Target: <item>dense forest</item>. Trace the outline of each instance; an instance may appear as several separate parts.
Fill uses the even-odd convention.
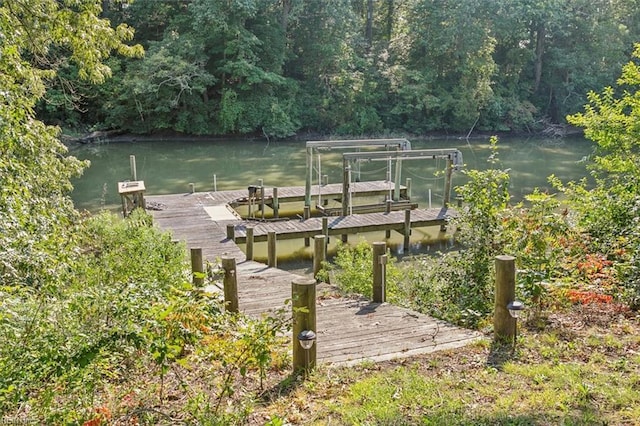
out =
[[[622,65],[630,59],[634,41],[640,40],[640,6],[637,0],[394,0],[138,0],[130,3],[117,0],[102,0],[102,15],[116,25],[124,23],[136,29],[133,42],[145,47],[144,57],[112,58],[108,61],[114,76],[101,86],[78,82],[78,65],[63,59],[55,63],[58,73],[46,98],[38,105],[39,116],[48,123],[72,127],[143,133],[163,131],[199,135],[259,134],[269,137],[287,137],[306,131],[325,133],[360,134],[449,132],[467,134],[473,131],[536,132],[566,123],[565,116],[580,111],[590,90],[598,90],[614,81]]]

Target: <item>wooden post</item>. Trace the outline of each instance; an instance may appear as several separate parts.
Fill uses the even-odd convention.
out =
[[[404,254],[408,254],[410,250],[410,246],[411,224],[411,209],[405,209],[404,228],[404,242],[403,240],[404,248]]]
[[[204,286],[204,268],[202,250],[201,248],[193,248],[190,250],[191,256],[192,280],[193,284],[197,286]]]
[[[279,207],[278,192],[278,188],[274,186],[272,194],[272,206],[274,218],[278,218],[279,216]]]
[[[328,219],[325,215],[323,218],[322,216],[322,235],[326,236],[325,237],[325,247],[328,246],[329,242],[328,223]]]
[[[246,227],[246,256],[247,260],[253,260],[254,258],[254,228],[252,227]]]
[[[264,219],[265,217],[265,201],[264,190],[263,179],[258,179],[259,183],[260,199],[260,204],[261,218]]]
[[[226,229],[227,240],[228,239],[235,241],[235,225],[233,224],[227,224]]]
[[[450,203],[451,192],[452,182],[453,162],[451,158],[448,158],[447,160],[445,180],[445,184],[443,198],[443,207],[449,207]]]
[[[351,167],[347,159],[343,158],[343,178],[342,201],[342,216],[346,216],[349,215],[349,208],[351,204],[351,195],[350,191],[351,177]],[[344,242],[344,236],[343,239]]]
[[[411,189],[412,183],[412,179],[410,178],[406,178],[406,189],[407,199],[410,200],[411,200],[412,194],[411,192],[412,188]]]
[[[239,310],[238,295],[236,261],[234,257],[222,257],[221,259],[222,267],[224,271],[223,285],[224,289],[224,294],[225,310],[228,312],[232,312],[237,313]]]
[[[306,220],[310,218],[310,210],[311,212],[310,206],[304,206],[303,215],[304,220]]]
[[[315,235],[314,238],[314,246],[313,269],[313,275],[315,278],[322,266],[322,262],[326,260],[326,248],[327,248],[325,235]]]
[[[316,316],[316,283],[314,279],[301,279],[292,282],[292,312],[293,322],[292,326],[293,342],[293,373],[308,372],[316,366],[317,342],[314,342],[310,349],[306,350],[301,347],[298,336],[303,330],[309,330],[317,333]]]
[[[276,241],[276,233],[273,231],[269,231],[267,235],[268,267],[277,267]]]
[[[216,192],[217,192],[217,175],[215,174],[213,174],[213,191]]]
[[[131,180],[134,181],[138,181],[137,176],[136,159],[135,155],[130,155],[130,160],[131,176]]]
[[[383,270],[386,266],[381,261],[382,256],[386,255],[386,242],[375,242],[372,244],[373,252],[373,302],[378,303],[384,303],[386,300],[386,293]]]
[[[391,198],[386,200],[385,213],[388,214],[391,212],[392,206],[392,202]],[[386,230],[385,233],[385,238],[388,239],[391,237],[391,230]]]
[[[195,183],[189,183],[190,193],[195,193]]]
[[[324,174],[323,176],[322,174],[322,186],[324,186],[328,185],[328,175]]]
[[[347,243],[348,241],[348,234],[342,234],[341,237],[341,239],[343,243]]]
[[[496,279],[494,317],[494,331],[495,339],[507,342],[513,341],[515,334],[516,320],[512,318],[506,306],[515,299],[515,257],[506,255],[501,255],[495,258]]]

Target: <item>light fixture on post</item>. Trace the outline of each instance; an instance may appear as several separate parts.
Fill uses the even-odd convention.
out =
[[[515,350],[517,338],[517,321],[520,316],[525,308],[524,303],[518,300],[515,300],[508,303],[507,306],[510,315],[514,318],[515,322],[514,330],[513,347],[514,352]]]
[[[305,377],[308,377],[309,372],[310,368],[309,355],[309,351],[312,347],[316,339],[316,333],[312,330],[304,330],[299,333],[297,337],[299,342],[301,346],[305,351],[305,363],[304,367],[305,373]]]

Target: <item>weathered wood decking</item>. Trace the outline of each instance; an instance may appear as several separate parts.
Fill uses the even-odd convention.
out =
[[[360,362],[366,360],[380,361],[462,346],[478,338],[479,334],[446,323],[412,311],[387,304],[376,304],[366,300],[354,298],[336,298],[330,293],[325,293],[321,284],[318,290],[317,308],[318,362],[324,363],[347,364]],[[249,315],[258,315],[283,306],[291,296],[291,282],[299,277],[288,272],[246,259],[245,255],[235,243],[226,236],[227,225],[232,224],[240,233],[244,222],[230,214],[214,220],[206,209],[222,207],[233,200],[246,195],[246,191],[226,191],[222,192],[146,196],[147,203],[162,209],[152,212],[156,225],[163,229],[170,230],[175,238],[185,241],[188,248],[202,248],[204,258],[213,262],[219,256],[231,256],[236,259],[240,309]],[[352,219],[347,218],[329,218],[341,223]],[[394,212],[387,214],[390,219]]]

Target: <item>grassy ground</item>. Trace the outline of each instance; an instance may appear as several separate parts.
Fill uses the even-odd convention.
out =
[[[493,343],[489,338],[469,347],[381,364],[366,363],[356,367],[343,368],[320,366],[307,381],[285,380],[264,393],[257,409],[249,420],[249,424],[374,425],[556,425],[640,425],[640,320],[637,315],[621,310],[610,304],[595,305],[578,305],[565,312],[553,314],[541,321],[523,322],[516,350]]]

